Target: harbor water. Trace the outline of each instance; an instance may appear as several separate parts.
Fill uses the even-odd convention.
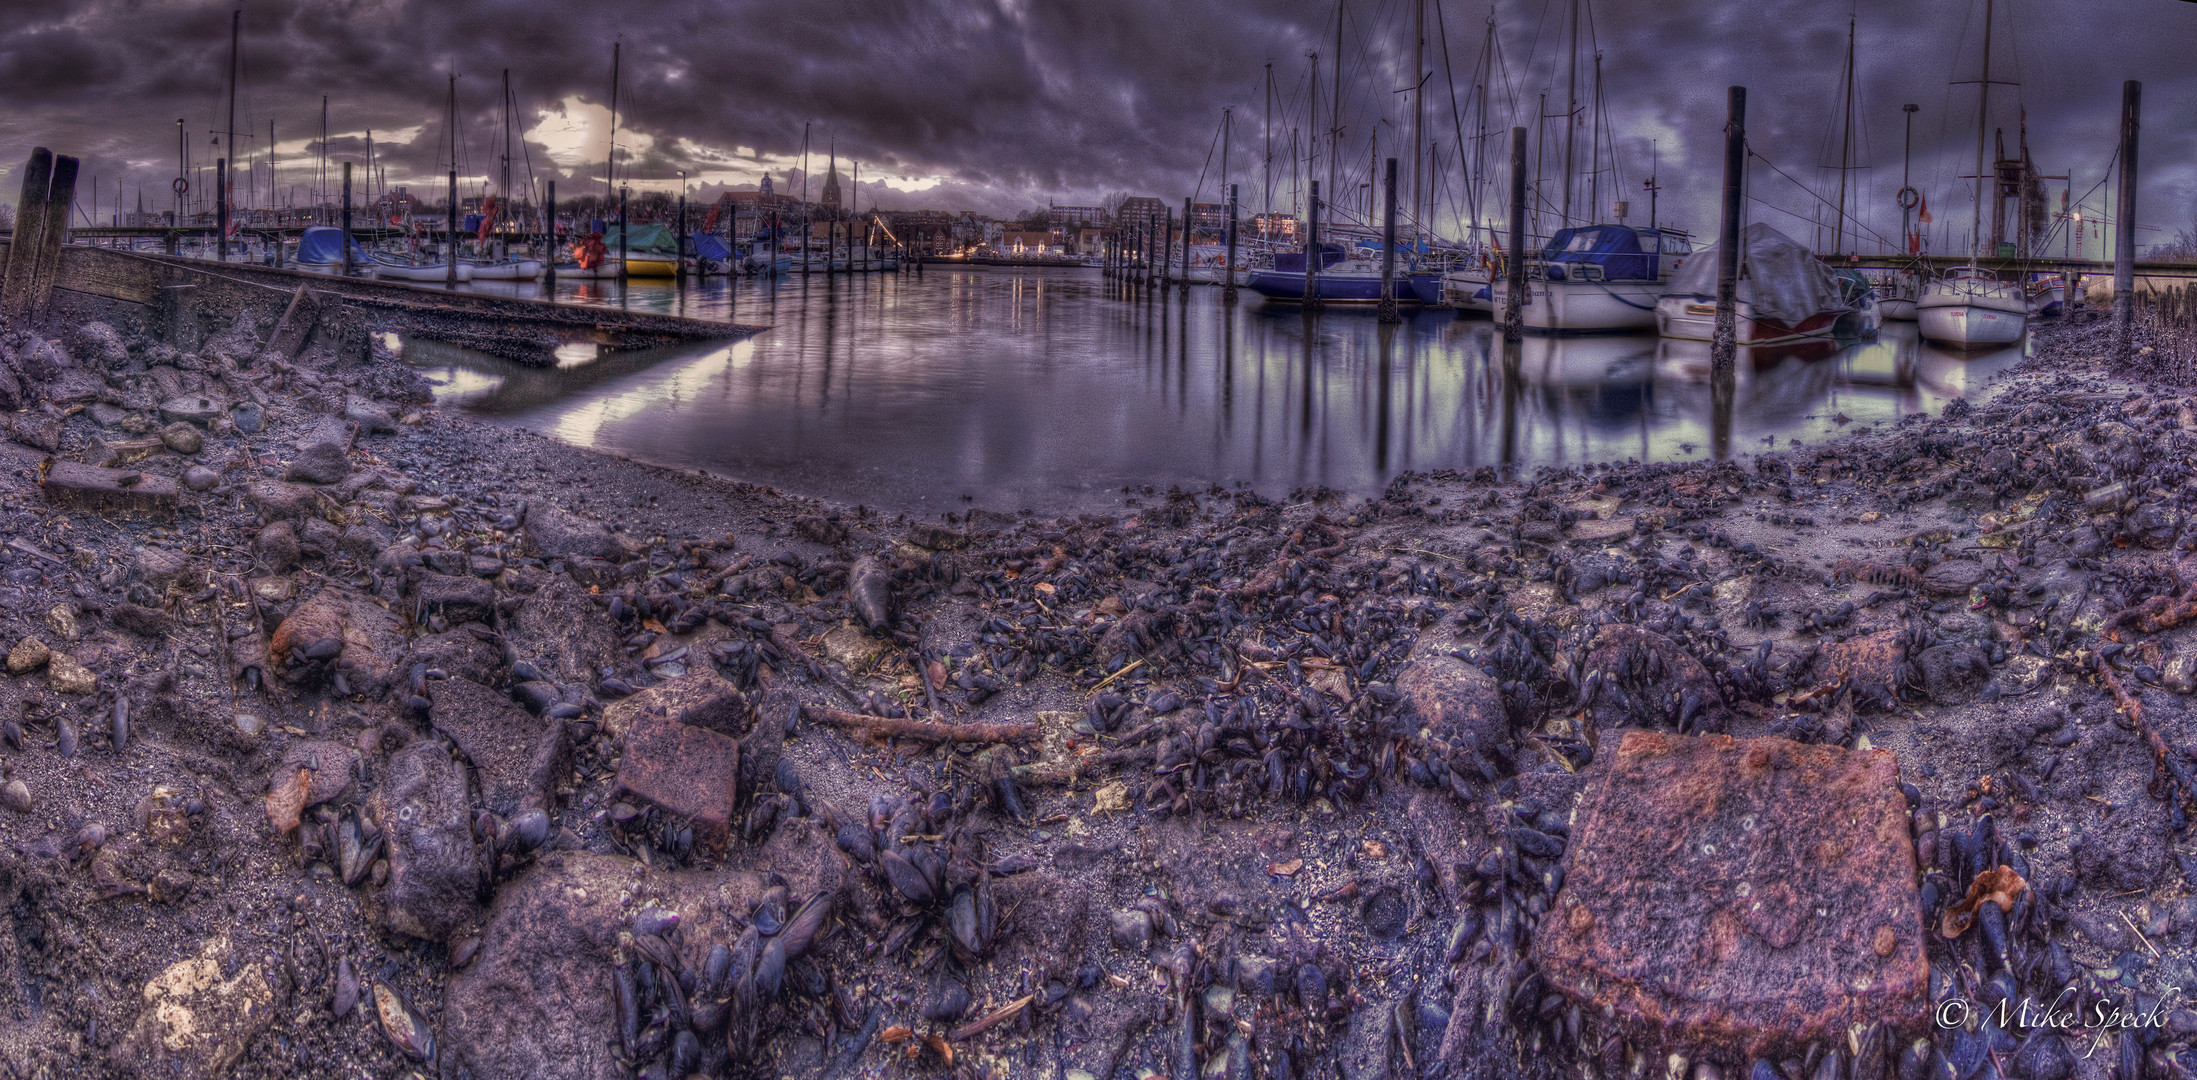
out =
[[[1400,472],[1442,470],[1528,475],[1539,467],[1613,461],[1693,461],[1813,444],[1985,393],[1991,376],[2022,358],[2022,346],[1962,355],[1920,341],[1913,323],[1890,323],[1875,340],[1742,351],[1730,397],[1711,393],[1708,344],[1646,336],[1534,337],[1507,345],[1488,320],[1443,309],[1407,310],[1400,325],[1381,326],[1370,310],[1333,309],[1311,317],[1244,292],[1232,307],[1215,287],[1124,287],[1089,269],[931,268],[922,273],[655,282],[559,282],[557,299],[769,326],[766,332],[736,342],[613,353],[568,345],[555,368],[531,368],[423,339],[401,343],[443,403],[583,446],[867,506],[924,513],[967,508],[1051,513],[1110,508],[1157,491],[1247,487],[1280,498],[1324,488],[1356,496],[1376,493]],[[472,291],[538,296],[542,285],[477,283]]]

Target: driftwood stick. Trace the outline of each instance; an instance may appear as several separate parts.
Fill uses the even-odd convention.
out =
[[[803,712],[811,721],[862,734],[877,740],[901,738],[932,742],[969,742],[992,743],[1035,741],[1039,733],[1035,723],[965,723],[880,717],[815,705],[802,705]]]
[[[1024,996],[970,1023],[955,1029],[948,1035],[949,1042],[958,1043],[971,1039],[1007,1020],[1011,1019],[1034,1000],[1035,994]]]

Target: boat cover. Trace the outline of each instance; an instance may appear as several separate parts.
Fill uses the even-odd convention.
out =
[[[1277,252],[1273,257],[1273,269],[1278,272],[1303,274],[1305,267],[1305,254],[1301,252]],[[1321,248],[1320,268],[1324,270],[1345,260],[1346,253],[1342,246],[1336,244],[1322,243]]]
[[[1811,315],[1850,308],[1836,274],[1804,247],[1763,222],[1748,223],[1741,235],[1740,279],[1747,287],[1755,316],[1794,326]],[[1698,249],[1683,261],[1670,281],[1666,295],[1715,299],[1720,258],[1715,243]]]
[[[636,253],[660,253],[667,256],[676,254],[678,249],[675,232],[669,227],[661,224],[634,225],[630,230],[630,239],[623,249]],[[621,227],[614,225],[604,231],[603,242],[607,249],[614,252],[621,250]]]
[[[721,261],[731,258],[731,252],[723,237],[713,233],[703,232],[690,235],[689,240],[690,248],[699,258]]]
[[[1652,249],[1644,250],[1638,232],[1629,226],[1605,224],[1558,230],[1543,250],[1541,258],[1548,263],[1589,263],[1601,266],[1604,280],[1652,280],[1658,277],[1657,253]],[[1550,276],[1552,280],[1562,280],[1553,267]]]
[[[343,230],[330,226],[313,226],[305,229],[301,235],[295,258],[298,262],[310,264],[335,264],[342,261]],[[351,244],[351,253],[354,264],[363,264],[369,261],[363,249],[353,240]]]

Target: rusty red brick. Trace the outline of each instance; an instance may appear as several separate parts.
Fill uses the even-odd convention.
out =
[[[1605,778],[1581,809],[1566,858],[1565,882],[1532,945],[1543,976],[1591,1015],[1607,1015],[1625,1037],[1649,1046],[1727,1054],[1738,1060],[1791,1051],[1867,1022],[1913,1031],[1926,1021],[1927,969],[1914,854],[1894,756],[1886,751],[1857,752],[1772,738],[1690,737],[1651,731],[1627,732]]]
[[[624,735],[624,754],[619,771],[619,783],[626,791],[693,825],[697,838],[720,849],[729,841],[729,827],[736,797],[740,752],[739,743],[725,734],[651,714],[638,716]]]

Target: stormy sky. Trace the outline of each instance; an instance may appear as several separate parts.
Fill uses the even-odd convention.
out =
[[[860,161],[862,205],[1010,213],[1049,202],[1093,204],[1112,192],[1215,198],[1222,166],[1216,143],[1223,107],[1235,107],[1229,171],[1250,211],[1261,205],[1268,63],[1272,64],[1274,203],[1292,206],[1290,130],[1318,155],[1297,173],[1327,180],[1329,129],[1339,126],[1340,203],[1362,205],[1371,157],[1401,156],[1409,199],[1413,8],[1426,7],[1425,178],[1437,228],[1454,235],[1471,215],[1480,82],[1489,85],[1482,215],[1495,216],[1510,125],[1534,127],[1542,200],[1561,200],[1564,122],[1534,116],[1565,111],[1569,0],[1342,0],[1341,124],[1332,123],[1337,0],[625,0],[250,0],[243,4],[239,150],[259,162],[275,123],[278,200],[310,203],[317,180],[321,100],[328,98],[330,160],[362,162],[368,130],[387,181],[440,194],[449,156],[444,93],[456,73],[461,190],[476,194],[501,173],[503,70],[517,99],[515,184],[555,177],[564,197],[603,189],[614,42],[622,42],[618,173],[637,190],[676,190],[682,168],[694,199],[752,186],[763,172],[797,187],[806,124],[817,185],[835,148],[844,180]],[[1579,97],[1588,106],[1598,51],[1603,102],[1600,209],[1621,197],[1644,222],[1651,159],[1659,165],[1661,223],[1713,234],[1726,86],[1748,86],[1754,215],[1808,241],[1836,198],[1849,6],[1809,0],[1596,0],[1579,38]],[[94,174],[102,220],[122,202],[170,207],[180,117],[196,163],[219,156],[232,0],[60,0],[0,7],[0,201],[13,201],[21,163],[34,144],[83,159],[79,201],[89,214]],[[2181,0],[1997,0],[1992,73],[1992,123],[2013,144],[2025,108],[2031,152],[2045,173],[2067,173],[2094,220],[2103,211],[2124,78],[2145,83],[2138,244],[2151,247],[2197,228],[2197,64],[2197,4]],[[1854,164],[1848,201],[1865,249],[1897,235],[1904,103],[1915,103],[1911,179],[1937,217],[1933,249],[1966,249],[1977,122],[1976,76],[1981,64],[1985,0],[1857,0]],[[1574,130],[1578,204],[1585,213],[1593,113],[1585,108]],[[1307,112],[1309,53],[1319,53],[1318,135]],[[1491,13],[1500,64],[1482,69]],[[268,199],[267,168],[258,166],[254,203]]]

